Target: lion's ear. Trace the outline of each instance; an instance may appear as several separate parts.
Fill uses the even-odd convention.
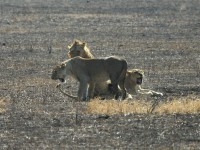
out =
[[[64,64],[63,62],[60,67],[63,68],[66,66],[65,62]]]
[[[86,45],[85,41],[82,45],[82,47],[85,47]]]
[[[73,46],[71,45],[66,46],[69,48],[67,49],[69,49]]]
[[[74,43],[76,45],[79,43],[76,39]]]
[[[143,76],[144,74],[144,70],[139,69],[139,71]]]
[[[128,76],[131,75],[132,71],[131,70],[127,70],[127,74]]]

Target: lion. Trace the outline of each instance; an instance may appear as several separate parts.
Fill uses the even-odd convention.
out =
[[[159,96],[163,96],[163,93],[157,92],[149,89],[145,89],[141,88],[142,82],[143,84],[144,71],[139,69],[130,69],[128,70],[127,71],[125,81],[125,87],[127,91],[127,93],[131,94],[132,95],[140,94],[144,95]]]
[[[84,58],[94,58],[93,54],[91,53],[89,48],[88,48],[86,43],[84,42],[79,41],[81,40],[74,40],[74,42],[70,45],[68,45],[69,51],[67,54],[69,58],[74,58],[72,57],[80,56]]]
[[[132,95],[140,94],[144,95],[157,96],[163,96],[163,93],[157,92],[149,89],[145,89],[141,88],[141,87],[143,80],[144,75],[144,71],[137,69],[130,69],[128,70],[127,71],[125,81],[125,87],[127,91],[127,98],[130,99],[132,98]],[[78,56],[89,59],[94,58],[94,56],[91,52],[89,48],[86,46],[87,44],[78,40],[76,40],[69,46],[67,47],[71,50],[68,53],[68,57],[71,58]],[[95,95],[98,96],[107,95],[111,95],[112,91],[111,87],[112,87],[110,83],[108,82],[104,82],[97,84],[95,90]]]
[[[88,59],[78,56],[73,58],[72,58],[63,62],[59,65],[57,66],[53,69],[51,78],[54,80],[58,80],[64,84],[66,76],[71,76],[75,78],[80,84],[79,83],[78,96],[78,100],[88,101],[89,100],[94,97],[94,92],[96,84],[110,80],[110,82],[112,86],[112,91],[114,94],[114,99],[118,99],[121,94],[122,99],[126,99],[126,90],[124,86],[125,78],[127,70],[127,64],[126,60],[111,56],[111,57],[99,59]],[[119,91],[118,87],[119,85],[120,89]]]

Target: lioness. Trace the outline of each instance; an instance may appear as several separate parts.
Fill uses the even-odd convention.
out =
[[[115,98],[116,99],[118,99],[121,91],[122,95],[122,99],[126,99],[126,90],[124,86],[125,78],[127,70],[127,63],[124,59],[120,59],[115,57],[110,57],[103,59],[87,59],[77,56],[61,63],[61,64],[57,66],[53,69],[51,78],[54,80],[60,80],[61,82],[65,82],[65,77],[69,75],[70,76],[74,77],[80,83],[78,91],[78,99],[81,100],[88,100],[94,97],[94,92],[96,84],[110,80],[110,81],[112,85],[112,91],[114,92]],[[121,89],[119,92],[118,85]]]
[[[125,84],[125,88],[126,88],[128,93],[134,95],[138,93],[141,94],[156,96],[163,96],[163,94],[159,92],[154,91],[149,89],[145,89],[141,88],[141,85],[143,81],[144,71],[137,69],[131,69],[127,71],[126,75]]]
[[[142,89],[141,86],[143,79],[144,73],[142,70],[136,69],[130,69],[132,70],[127,70],[125,82],[125,87],[127,91],[127,93],[129,93],[127,98],[131,98],[132,96],[130,95],[140,94],[156,96],[163,96],[163,94],[159,92],[154,91],[149,89]],[[68,46],[69,50],[70,50],[68,53],[68,57],[71,58],[78,56],[80,56],[84,58],[94,58],[94,57],[87,46],[87,44],[78,40],[75,40],[72,44]],[[97,83],[95,90],[96,95],[100,95],[99,96],[103,95],[107,95],[111,94],[111,90],[108,85],[112,85],[108,82],[103,82],[98,84]]]

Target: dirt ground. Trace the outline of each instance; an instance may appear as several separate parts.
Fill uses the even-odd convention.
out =
[[[67,47],[74,39],[85,40],[96,57],[103,57],[112,55],[119,56],[126,59],[130,68],[139,68],[145,71],[145,78],[144,87],[153,89],[164,93],[164,97],[157,100],[162,101],[168,101],[175,97],[179,98],[191,95],[200,98],[200,15],[200,1],[196,0],[189,1],[177,0],[75,0],[44,0],[0,0],[0,7],[0,128],[0,149],[99,149],[200,149],[200,118],[198,113],[166,113],[162,114],[150,113],[140,113],[105,115],[86,113],[87,102],[75,102],[71,99],[64,96],[55,89],[57,82],[50,79],[51,69],[57,64],[66,59]],[[77,88],[77,82],[69,79],[70,90],[72,94],[76,94]],[[156,98],[143,98],[147,101],[152,101]]]

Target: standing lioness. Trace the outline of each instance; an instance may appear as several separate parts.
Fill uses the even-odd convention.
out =
[[[94,92],[95,86],[96,84],[110,80],[112,85],[112,89],[115,95],[115,99],[119,99],[119,94],[118,84],[121,89],[122,95],[122,99],[126,99],[126,91],[124,86],[125,78],[127,70],[127,63],[124,59],[120,59],[115,57],[110,57],[102,59],[86,59],[78,56],[65,61],[58,66],[54,68],[52,74],[51,79],[55,80],[59,79],[61,82],[65,82],[65,78],[68,74],[69,75],[75,78],[80,83],[78,91],[78,99],[81,100],[88,100],[94,96]]]

